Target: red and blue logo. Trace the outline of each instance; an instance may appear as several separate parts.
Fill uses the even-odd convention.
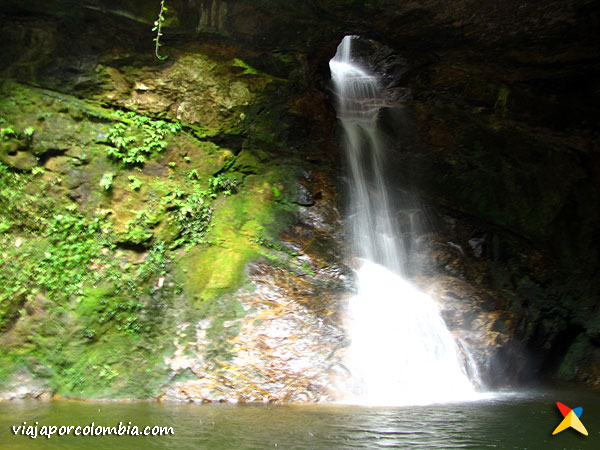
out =
[[[562,421],[552,433],[554,435],[559,433],[570,427],[587,436],[588,432],[584,426],[580,419],[583,411],[583,407],[578,407],[572,409],[561,403],[557,401],[557,405],[560,411],[564,418]]]

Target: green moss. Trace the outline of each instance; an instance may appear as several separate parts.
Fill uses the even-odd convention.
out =
[[[245,267],[251,259],[273,258],[273,249],[261,245],[266,236],[274,240],[288,223],[291,216],[286,206],[274,198],[272,186],[276,183],[281,184],[286,175],[281,169],[260,163],[256,157],[242,153],[230,170],[244,170],[247,176],[237,172],[243,179],[243,183],[237,185],[235,195],[218,197],[214,203],[212,226],[206,234],[206,244],[192,248],[177,261],[177,276],[183,286],[185,297],[189,299],[199,318],[209,318],[212,322],[207,334],[211,341],[207,351],[207,357],[221,361],[229,359],[231,347],[227,340],[240,332],[235,320],[246,315],[239,301],[231,295],[243,284],[246,278]],[[261,173],[260,177],[249,173]],[[225,322],[229,322],[227,327],[223,326]]]
[[[185,274],[184,288],[190,298],[196,299],[197,304],[213,299],[223,294],[236,290],[245,277],[244,268],[250,259],[264,256],[267,251],[260,243],[267,236],[276,236],[287,224],[290,216],[289,212],[294,209],[274,200],[273,181],[286,175],[264,166],[255,166],[255,170],[263,172],[261,178],[254,175],[247,175],[237,194],[230,197],[221,197],[215,202],[211,229],[206,235],[206,240],[211,244],[193,249],[179,261],[178,265]],[[249,173],[247,160],[258,161],[254,158],[247,157],[239,159],[234,168],[242,167]]]
[[[0,265],[0,305],[11,305],[11,299],[23,296],[30,299],[36,290],[41,291],[57,303],[61,303],[78,292],[82,283],[91,276],[88,267],[92,259],[98,255],[104,241],[101,230],[102,222],[98,219],[88,220],[69,209],[41,210],[30,204],[38,197],[28,195],[19,186],[15,186],[8,196],[6,190],[0,191],[0,203],[7,203],[6,211],[27,209],[25,213],[14,218],[31,227],[35,234],[16,238],[14,234],[4,234],[0,239],[3,249],[3,257]],[[23,181],[24,177],[8,173],[5,166],[0,165],[0,184],[9,185],[16,180]],[[9,230],[13,228],[13,223],[3,218],[4,228]]]
[[[236,58],[234,58],[233,62],[233,66],[243,68],[245,74],[256,75],[259,73],[256,69],[250,66],[246,63],[240,59]]]
[[[88,398],[129,397],[147,398],[152,396],[166,377],[166,369],[161,367],[161,361],[157,354],[164,349],[156,348],[154,353],[139,337],[116,334],[106,336],[106,340],[88,344],[77,343],[74,339],[71,344],[58,347],[55,352],[46,354],[47,360],[40,358],[50,368],[49,379],[59,394],[70,396],[74,394]],[[55,372],[52,368],[58,366],[61,370]]]
[[[147,296],[142,286],[156,276],[164,274],[167,264],[164,253],[164,246],[159,246],[152,250],[144,263],[136,267],[106,267],[106,272],[96,284],[87,282],[76,300],[57,308],[46,303],[43,313],[22,316],[11,332],[17,339],[3,350],[3,356],[12,362],[12,367],[25,366],[32,373],[47,380],[60,394],[91,397],[126,396],[146,397],[154,393],[164,374],[164,368],[160,368],[161,356],[166,349],[165,344],[155,338],[166,325],[160,315],[152,312],[156,305],[152,297]],[[173,295],[165,290],[164,295]]]
[[[238,320],[246,313],[233,294],[245,281],[245,265],[254,258],[275,258],[279,234],[288,223],[295,206],[288,201],[294,171],[273,158],[281,152],[279,126],[283,105],[270,110],[271,102],[255,93],[273,83],[271,95],[283,84],[236,59],[232,63],[245,70],[230,71],[232,58],[220,65],[200,57],[187,62],[204,70],[209,82],[214,76],[228,116],[179,129],[179,124],[134,113],[124,113],[58,93],[7,83],[0,85],[0,110],[3,152],[28,157],[27,165],[0,164],[0,293],[0,381],[21,367],[46,380],[61,394],[86,397],[148,397],[157,391],[167,375],[162,356],[170,349],[175,317],[210,318],[208,357],[227,360],[230,348],[227,340],[240,332]],[[220,134],[219,142],[235,142],[235,152],[202,139]],[[180,79],[188,79],[183,67]]]
[[[148,241],[153,237],[153,233],[152,229],[157,225],[160,220],[159,216],[155,212],[145,211],[139,211],[135,217],[127,223],[125,239],[129,242],[136,244],[141,244]]]
[[[128,179],[130,183],[130,187],[133,191],[137,191],[138,190],[142,187],[143,183],[140,179],[136,177],[131,175],[132,176],[128,176]]]
[[[5,349],[0,349],[0,383],[4,383],[10,379],[11,377],[22,365],[17,362],[12,358],[5,353],[7,353]]]
[[[160,353],[164,344],[155,341],[158,332],[164,325],[159,314],[148,314],[155,306],[153,298],[146,293],[147,286],[152,286],[157,277],[165,274],[168,263],[164,244],[160,243],[153,247],[142,264],[124,263],[114,245],[111,225],[102,217],[86,216],[76,211],[77,207],[59,196],[40,196],[35,175],[12,172],[0,163],[0,203],[3,207],[1,217],[4,230],[0,240],[3,249],[0,261],[0,330],[10,330],[11,337],[0,354],[4,369],[0,377],[6,378],[19,367],[25,367],[36,376],[46,378],[60,393],[79,396],[148,396],[161,378],[155,373],[160,362]],[[122,357],[141,343],[145,345],[132,360]],[[140,383],[132,383],[131,379],[146,380]]]

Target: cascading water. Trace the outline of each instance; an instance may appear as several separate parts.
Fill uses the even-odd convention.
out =
[[[352,375],[346,402],[376,405],[405,405],[471,399],[476,391],[464,371],[455,342],[441,317],[434,301],[411,284],[404,277],[411,262],[410,250],[415,244],[411,239],[398,236],[388,193],[389,185],[386,175],[386,152],[378,127],[379,109],[385,105],[383,89],[377,76],[353,59],[352,46],[355,36],[346,36],[338,47],[336,55],[330,62],[330,69],[338,100],[337,113],[344,130],[346,155],[349,168],[349,212],[348,217],[354,254],[357,258],[358,293],[350,300],[348,308],[349,324],[347,329],[351,342],[346,363]],[[417,230],[411,229],[407,236],[414,236]]]

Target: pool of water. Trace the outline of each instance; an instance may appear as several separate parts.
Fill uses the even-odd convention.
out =
[[[437,449],[600,449],[600,392],[581,390],[548,390],[500,394],[494,397],[467,403],[455,403],[410,407],[366,407],[323,405],[297,406],[194,404],[165,404],[142,402],[127,403],[62,401],[38,402],[33,401],[0,403],[0,448],[5,449],[222,449]],[[149,437],[141,436],[59,436],[33,438],[13,434],[12,427],[24,423],[37,426],[86,425],[117,426],[121,421],[126,426],[130,423],[142,429],[146,426],[172,426],[174,435]],[[555,436],[551,434],[562,418],[555,401],[559,401],[571,407],[583,407],[582,421],[590,434],[586,437],[570,429]]]

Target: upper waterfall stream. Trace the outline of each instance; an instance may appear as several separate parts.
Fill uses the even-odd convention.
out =
[[[348,308],[349,322],[347,331],[351,340],[346,363],[352,375],[345,402],[374,405],[406,405],[469,399],[474,397],[476,391],[467,376],[456,344],[445,324],[434,301],[406,280],[407,269],[412,265],[411,251],[416,245],[417,224],[412,219],[408,221],[410,230],[400,235],[395,219],[397,210],[392,207],[386,150],[383,137],[378,127],[379,110],[385,105],[385,91],[378,76],[370,72],[367,66],[353,57],[352,46],[357,37],[347,35],[338,47],[336,55],[330,62],[331,74],[337,98],[337,114],[344,131],[344,144],[349,172],[349,200],[347,220],[353,254],[357,261],[358,293],[350,300]]]

